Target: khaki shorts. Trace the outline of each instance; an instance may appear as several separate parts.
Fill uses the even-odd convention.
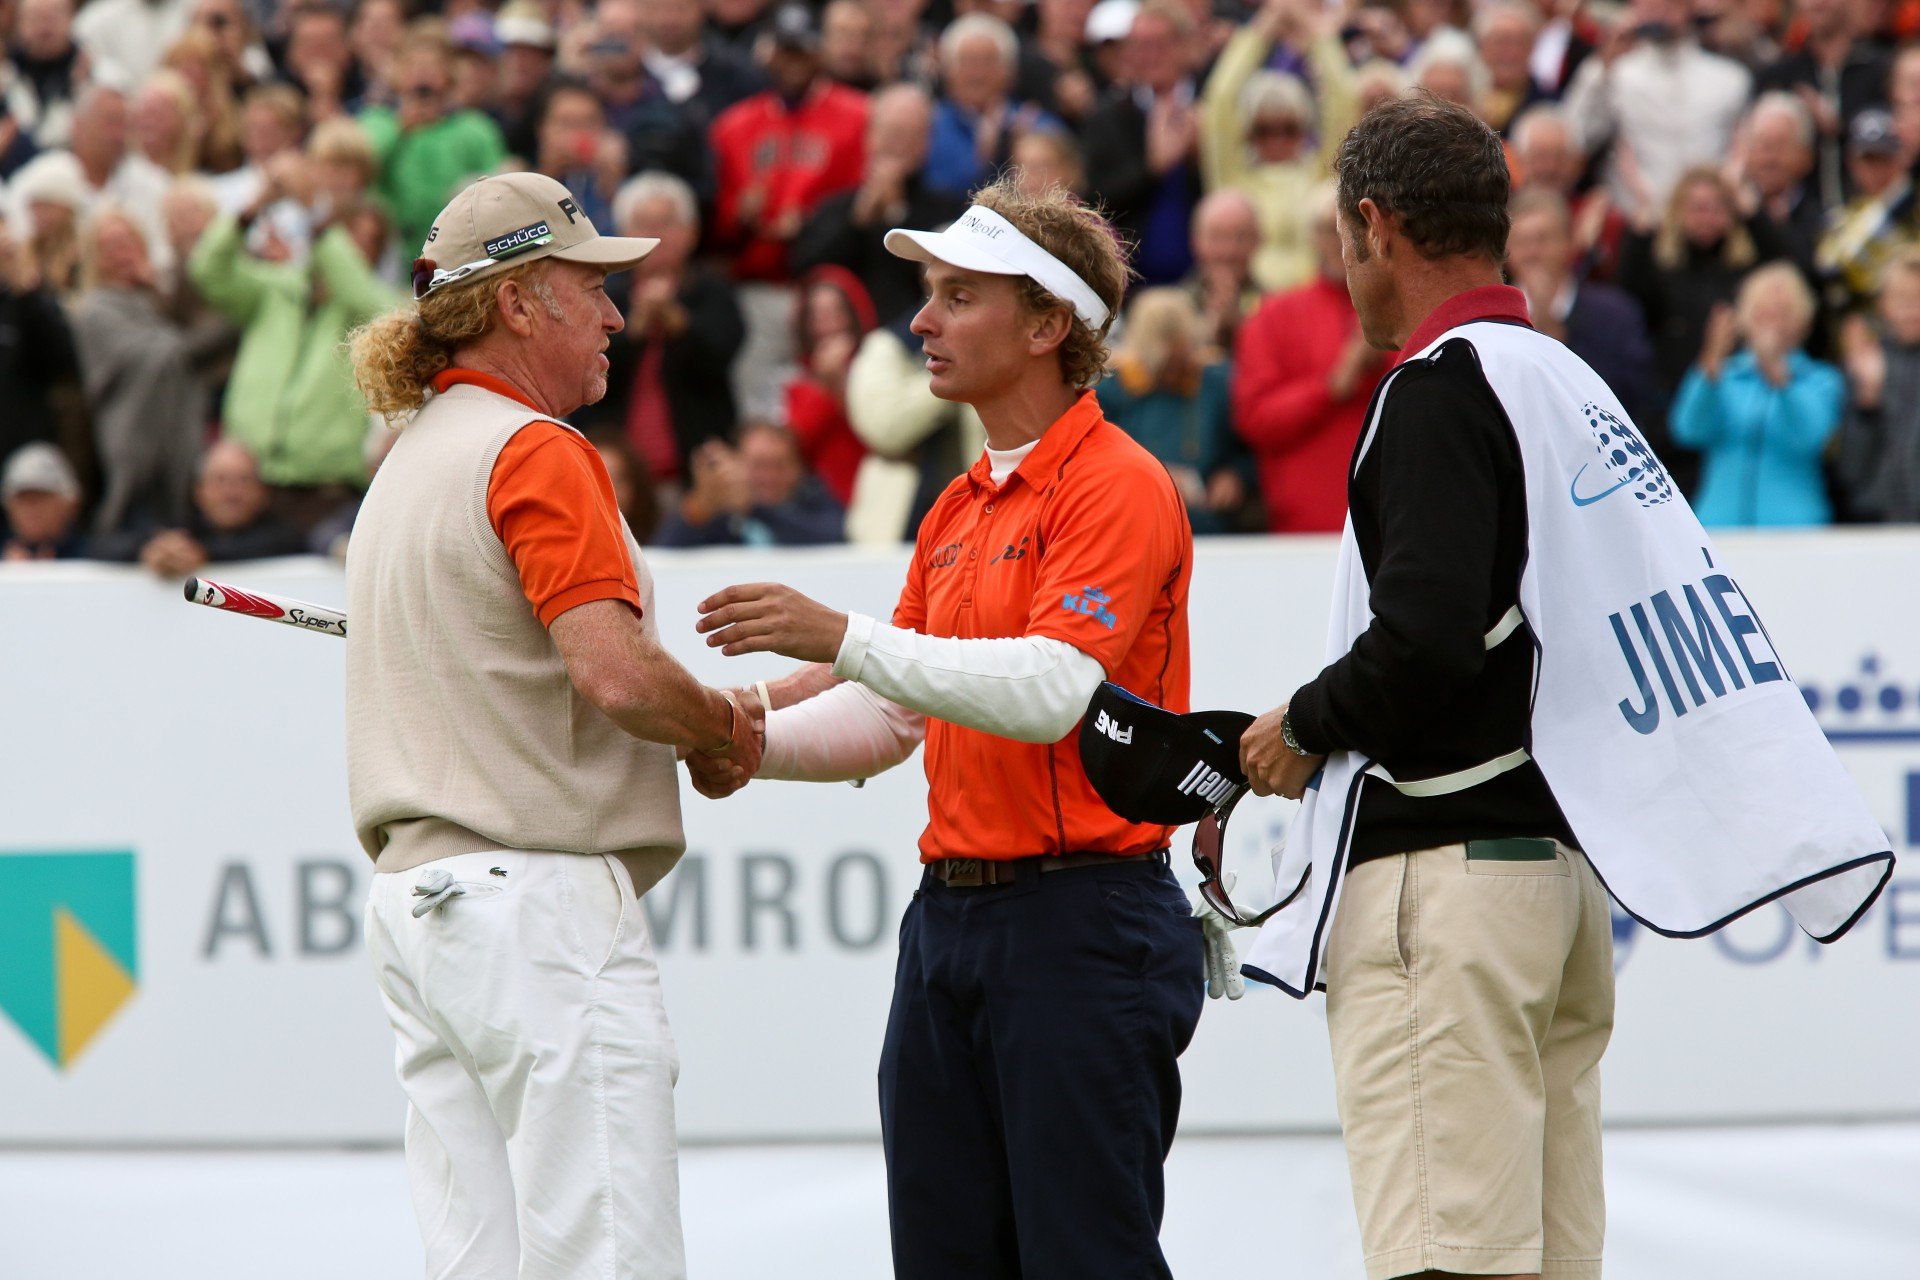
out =
[[[1582,854],[1543,842],[1474,843],[1475,858],[1461,844],[1364,861],[1348,874],[1328,940],[1327,1009],[1337,1095],[1369,1280],[1436,1270],[1466,1274],[1599,1277],[1604,1225],[1598,1063],[1610,1036],[1614,1005],[1611,922],[1606,893]]]

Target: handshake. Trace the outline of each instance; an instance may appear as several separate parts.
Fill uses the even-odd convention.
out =
[[[731,586],[701,601],[696,630],[706,637],[706,644],[730,657],[757,652],[772,652],[807,663],[832,665],[847,629],[847,616],[781,584],[759,583]],[[734,708],[729,740],[721,749],[687,751],[684,758],[695,789],[706,798],[722,799],[744,787],[759,769],[765,742],[766,717],[770,711],[763,684],[724,692]],[[822,673],[809,681],[802,697],[818,691],[832,681]]]

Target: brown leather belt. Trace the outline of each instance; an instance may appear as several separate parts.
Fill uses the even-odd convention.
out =
[[[1077,852],[1058,855],[1041,855],[1002,860],[967,858],[938,859],[925,864],[926,874],[952,888],[974,888],[1013,883],[1045,873],[1088,867],[1110,867],[1166,860],[1166,850],[1124,856],[1095,852]]]

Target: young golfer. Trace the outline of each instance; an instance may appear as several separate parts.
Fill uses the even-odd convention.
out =
[[[986,454],[951,484],[925,518],[892,623],[839,612],[779,585],[734,586],[704,602],[701,629],[728,654],[768,651],[831,666],[846,683],[767,716],[765,774],[813,781],[864,777],[904,760],[925,736],[930,820],[918,844],[925,875],[902,924],[895,991],[879,1072],[896,1275],[914,1280],[1167,1278],[1158,1239],[1163,1203],[1162,1166],[1179,1118],[1179,1057],[1194,1032],[1203,999],[1203,932],[1166,862],[1170,828],[1120,819],[1092,791],[1071,733],[1105,677],[1177,711],[1188,707],[1187,597],[1193,544],[1184,506],[1163,466],[1104,418],[1091,390],[1106,364],[1105,336],[1125,290],[1126,264],[1110,226],[1064,190],[1026,196],[1004,180],[977,193],[974,205],[945,232],[890,231],[887,247],[924,265],[929,300],[914,321],[936,396],[974,406],[987,430]],[[721,791],[739,780],[708,766],[705,785]]]

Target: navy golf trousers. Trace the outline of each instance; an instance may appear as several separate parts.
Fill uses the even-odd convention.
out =
[[[1163,1164],[1176,1130],[1181,1093],[1177,1061],[1195,1031],[1204,997],[1204,943],[1183,889],[1158,858],[1112,866],[1065,869],[1000,885],[956,889],[926,875],[902,921],[895,989],[879,1072],[895,1274],[902,1280],[1124,1280],[1171,1277],[1157,1240],[1164,1204]]]

